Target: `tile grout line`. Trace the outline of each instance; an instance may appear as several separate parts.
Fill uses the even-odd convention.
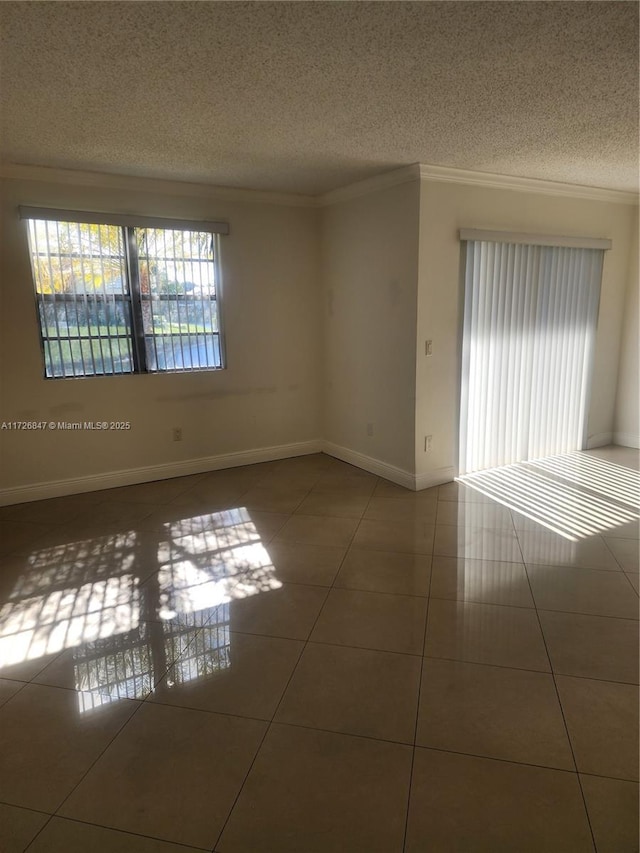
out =
[[[237,803],[241,796],[248,778],[274,722],[276,716],[309,642],[314,629],[321,616],[337,577],[347,555],[360,524],[361,518],[357,524],[334,576],[331,586],[327,588],[324,600],[303,644],[302,648],[285,686],[271,718],[267,723],[264,735],[248,768],[237,794],[220,831],[212,850],[215,853],[233,813]],[[376,478],[376,482],[372,491],[372,496],[380,478]],[[370,495],[367,506],[371,499]],[[317,730],[310,727],[311,730]]]
[[[322,478],[322,473],[314,481],[312,487],[311,485],[304,495],[296,505],[290,512],[286,513],[289,517],[285,523],[280,527],[276,533],[280,531],[296,511],[304,500],[308,497],[311,492]],[[246,490],[247,491],[242,492],[238,499],[239,501],[248,494],[252,489],[262,487],[266,483],[269,478],[268,473],[263,479]],[[247,507],[247,511],[251,512],[251,509]],[[277,472],[277,466],[276,468],[273,473]],[[289,488],[296,488],[290,485]],[[304,487],[300,487],[301,491]],[[253,510],[257,512],[261,510]]]
[[[124,701],[132,701],[137,703],[138,705],[115,733],[105,746],[91,763],[78,781],[71,789],[45,823],[31,840],[25,849],[25,853],[39,836],[46,828],[54,817],[58,817],[62,819],[66,819],[64,816],[59,814],[60,810],[85,779],[96,764],[103,756],[126,727],[142,708],[150,693],[142,699],[133,699],[125,698]],[[165,677],[172,665],[185,653],[196,639],[195,635],[181,655],[167,667],[163,674],[156,683],[154,687]],[[50,685],[35,684],[36,686],[47,687],[55,689],[65,689],[70,690],[70,688],[60,688]],[[199,634],[203,626],[195,634]],[[72,692],[78,693],[75,689]],[[118,831],[127,831],[125,830],[115,830]]]
[[[3,680],[14,681],[21,685],[14,693],[2,702],[0,704],[0,710],[10,701],[23,691],[24,689],[30,682],[27,681],[23,682],[17,679],[5,679]],[[44,671],[44,666],[42,671],[41,669],[40,672]]]
[[[58,812],[86,777],[91,770],[131,720],[139,711],[142,707],[144,701],[134,700],[125,700],[128,701],[136,701],[138,705],[115,733],[88,768],[71,790],[65,797],[31,841],[25,850],[25,853],[46,828],[54,817],[63,817]]]
[[[207,849],[176,841],[169,841],[159,836],[154,836],[143,833],[120,829],[103,824],[96,823],[80,819],[55,814],[51,814],[48,821],[45,824],[31,840],[26,848],[22,852],[26,853],[37,838],[54,817],[60,820],[79,824],[90,827],[107,830],[107,831],[146,839],[163,844],[169,844],[184,848],[187,851],[196,851],[196,853],[210,853]],[[16,808],[26,808],[20,807],[12,806]],[[48,813],[39,812],[43,814],[50,814]],[[32,812],[37,810],[30,809]]]
[[[308,638],[303,643],[299,655],[281,694],[280,699],[274,710],[270,720],[266,721],[260,721],[267,723],[263,736],[257,748],[253,758],[245,774],[237,793],[219,832],[215,842],[212,848],[214,852],[220,841],[243,790],[249,775],[256,761],[282,701],[297,668],[300,660],[307,644]],[[328,591],[325,597],[325,601],[320,609],[312,627],[309,632],[309,636],[323,608],[328,596]],[[312,486],[300,503],[305,500],[312,490]],[[293,513],[289,513],[289,518],[293,517]],[[269,636],[267,635],[250,635],[253,636]],[[314,484],[318,482],[320,478],[317,479]]]
[[[420,714],[421,692],[424,669],[425,653],[431,595],[431,586],[433,574],[433,552],[435,545],[435,525],[434,528],[434,536],[432,540],[430,569],[429,570],[429,582],[426,603],[425,619],[422,642],[422,652],[419,676],[413,741],[407,798],[406,812],[402,846],[402,850],[406,851],[408,835],[412,788],[416,751],[417,734]],[[440,501],[437,497],[436,504],[436,520]]]
[[[551,670],[538,670],[484,661],[439,656],[428,654],[421,655],[409,652],[369,647],[315,640],[303,640],[299,637],[286,637],[268,634],[257,634],[246,631],[234,631],[230,633],[254,637],[296,642],[309,643],[313,645],[330,646],[336,648],[344,648],[361,651],[372,651],[380,654],[399,655],[430,660],[437,660],[463,663],[472,666],[481,666],[515,670],[519,672],[527,672],[541,674],[550,674]],[[596,678],[592,676],[584,676],[566,672],[557,672],[556,674],[565,677],[610,684],[616,684],[637,687],[639,683],[612,679]],[[13,682],[20,683],[22,687],[30,684],[73,692],[78,692],[75,688],[54,684],[36,681],[35,677],[29,681],[23,681],[19,679],[4,679]],[[3,703],[2,707],[12,700],[20,691],[20,689]],[[128,700],[143,702],[147,701],[147,697],[143,699]]]
[[[302,640],[298,637],[253,632],[245,629],[231,632],[254,637],[263,637],[277,640],[310,642],[319,645],[325,645],[413,657],[422,657],[430,659],[458,661],[472,665],[497,667],[532,672],[547,672],[547,670],[538,670],[521,667],[507,666],[503,664],[462,658],[437,656],[426,654],[418,655],[414,653],[391,649],[332,642],[320,640]],[[75,688],[68,688],[63,685],[36,680],[68,649],[55,654],[52,661],[42,667],[29,679],[17,678],[0,672],[0,679],[21,684],[21,688],[4,702],[1,707],[11,701],[24,686],[32,684],[76,691]],[[583,616],[624,621],[639,621],[626,617],[616,617],[597,614],[585,614],[572,611],[556,611],[543,608],[529,608],[519,607],[520,610],[538,610],[542,612],[562,613],[571,616]],[[442,599],[432,596],[415,596],[390,593],[374,592],[373,595],[399,595],[403,597],[417,598],[426,600],[432,598],[439,601],[448,601],[458,604],[476,604],[500,607],[509,607],[513,605],[501,605],[484,602],[474,602],[457,599]],[[585,680],[631,685],[636,686],[636,682],[582,675],[568,672],[557,672],[558,675]],[[300,586],[307,586],[328,591],[332,588],[318,585],[285,582]],[[338,590],[345,589],[355,592],[372,592],[369,590],[351,589],[339,587],[334,588]],[[183,655],[196,639],[195,636],[175,661]],[[158,620],[145,620],[154,624],[163,624]],[[208,624],[197,627],[199,634]],[[162,680],[169,668],[168,666],[158,680]],[[206,622],[211,620],[211,615]]]
[[[462,663],[471,666],[489,667],[514,670],[518,672],[527,672],[535,674],[547,675],[551,674],[551,670],[538,670],[495,663],[459,658],[451,658],[432,655],[421,655],[412,653],[372,647],[341,644],[315,640],[303,640],[299,638],[260,634],[256,634],[246,631],[234,631],[230,633],[253,637],[296,642],[313,645],[328,646],[339,649],[344,648],[360,651],[371,651],[379,654],[398,655],[426,660],[436,660]],[[634,682],[627,682],[611,679],[595,678],[591,676],[582,676],[568,673],[556,672],[560,676],[581,680],[594,681],[606,684],[616,684],[633,687],[639,686]],[[77,693],[76,688],[55,684],[51,684],[32,680],[24,682],[17,679],[5,679],[19,683],[24,687],[30,684]],[[254,717],[226,712],[208,711],[210,713],[219,713],[266,722],[264,718]],[[4,702],[2,707],[12,700],[21,691],[19,690]],[[148,696],[143,699],[130,699],[127,701],[149,702]],[[163,702],[158,704],[166,704],[175,707],[190,707]],[[191,710],[206,710],[195,708]]]
[[[551,676],[553,680],[554,687],[563,722],[568,743],[575,769],[575,773],[581,796],[585,815],[590,833],[594,851],[597,851],[597,846],[594,831],[592,826],[585,795],[578,767],[573,744],[561,699],[557,683],[556,676],[544,633],[537,606],[536,604],[535,611],[536,617],[547,657],[549,662]],[[531,595],[535,605],[535,599],[528,572],[525,564],[524,564]],[[522,550],[519,536],[516,531],[518,545],[522,555]]]
[[[534,605],[524,605],[474,599],[447,597],[440,595],[382,591],[353,586],[339,586],[307,581],[286,580],[281,582],[283,586],[298,586],[329,590],[333,589],[351,592],[359,592],[367,594],[406,598],[429,599],[455,602],[461,604],[481,605],[492,607],[505,607],[531,611],[538,608]],[[607,614],[573,610],[563,610],[549,607],[539,608],[542,612],[549,612],[580,616],[631,621],[639,621],[640,617],[620,616]],[[422,553],[393,551],[395,552],[370,550],[369,553],[376,554],[390,553],[404,556],[432,558],[440,555],[433,555]],[[287,540],[285,544],[317,547],[311,543],[298,542]],[[602,570],[605,575],[611,574],[615,577],[619,576],[622,572],[610,572],[606,570]],[[522,568],[525,564],[519,563],[510,564]],[[320,547],[337,547],[335,546],[316,546]],[[347,551],[351,550],[351,546],[347,546]],[[144,584],[150,579],[146,577]],[[634,594],[639,596],[632,587]],[[537,567],[538,564],[529,564]],[[280,544],[285,540],[279,540]],[[239,572],[237,576],[244,574]],[[0,678],[3,677],[0,670]],[[272,540],[267,544],[272,544]]]
[[[622,572],[626,575],[625,569],[620,561],[616,556],[606,539],[604,535],[600,535],[605,546],[619,567]],[[628,540],[631,541],[636,541],[634,540]]]
[[[305,651],[310,644],[327,645],[336,645],[337,647],[358,648],[366,648],[368,647],[350,646],[345,646],[344,644],[320,643],[311,640],[311,635],[328,601],[330,593],[333,589],[350,589],[336,586],[336,581],[341,570],[344,562],[348,554],[353,546],[353,542],[357,532],[364,518],[366,507],[359,519],[349,543],[331,584],[327,589],[324,599],[317,616],[307,636],[302,645],[300,653],[292,670],[286,685],[283,689],[280,699],[272,716],[270,721],[267,721],[267,726],[264,737],[257,749],[252,763],[247,773],[240,789],[223,827],[223,830],[230,818],[232,812],[238,799],[250,772],[257,758],[265,738],[273,723],[286,693],[298,667],[301,659]],[[416,724],[414,732],[413,757],[415,756],[417,730],[419,719],[420,694],[424,664],[424,661],[433,658],[425,654],[426,650],[426,638],[428,623],[429,608],[431,599],[432,571],[430,571],[429,586],[429,591],[426,596],[408,596],[414,598],[426,598],[427,602],[424,631],[423,635],[422,659],[418,692],[418,701],[416,713]],[[562,771],[565,772],[575,772],[579,778],[579,773],[573,752],[573,747],[564,715],[564,711],[560,699],[555,677],[555,673],[551,665],[550,673],[554,679],[554,683],[564,722],[569,744],[572,754],[574,763],[575,771]],[[109,742],[105,748],[95,760],[86,772],[78,784],[79,785],[98,760],[103,756],[106,751],[112,744],[115,739],[140,709],[138,708],[131,714],[125,722],[118,730],[114,736]],[[318,478],[307,492],[295,509],[287,513],[288,518],[294,517],[296,510],[313,491],[315,487],[329,469],[326,469]],[[177,657],[173,663],[177,662],[183,655],[187,654],[188,649],[191,648],[192,644],[197,641],[197,637],[206,625],[210,623],[212,616],[209,616],[205,625],[200,626],[192,640],[189,642],[181,654]],[[543,640],[549,661],[550,663],[550,658],[539,615],[539,609],[535,603],[535,599],[533,599],[537,619],[542,635]],[[567,613],[573,615],[581,615],[608,618],[624,619],[626,617],[610,617],[599,614],[579,614],[572,611],[550,611],[553,612]],[[380,478],[376,478],[376,483],[367,501],[367,508],[375,495],[376,490],[380,482]],[[501,666],[498,664],[493,664],[476,661],[465,661],[471,665],[490,666]],[[29,682],[22,682],[22,686],[6,702],[10,702],[13,697],[21,692],[28,683],[39,683],[32,680]],[[461,603],[469,603],[488,604],[494,606],[491,602],[467,602],[457,599],[435,599],[438,600],[446,600],[455,601]],[[288,725],[296,726],[300,728],[307,728],[313,730],[328,731],[332,730],[321,729],[311,726],[298,725],[293,723]],[[532,593],[530,580],[526,565],[523,558],[522,563],[515,564],[524,566],[530,591]],[[621,571],[626,574],[623,568],[605,541],[606,547],[611,553],[616,564],[620,566]],[[60,817],[57,813],[64,803],[77,787],[76,785],[51,817],[57,816]],[[386,649],[381,649],[378,651],[390,654],[408,654],[413,657],[418,657],[409,653],[397,652],[393,652]],[[397,593],[382,593],[372,590],[357,590],[357,588],[353,591],[370,592],[374,592],[374,594],[379,594],[394,595]],[[591,679],[585,676],[570,676],[572,677],[598,681],[608,682],[608,679]],[[266,482],[270,475],[268,472],[256,485],[260,485]],[[28,845],[30,846],[43,829],[49,824],[48,820]],[[518,545],[522,556],[522,551],[517,529],[514,527]],[[234,632],[240,634],[244,633],[253,636],[273,636],[261,634],[253,635],[248,632]],[[507,759],[494,759],[490,756],[478,756],[494,760],[503,761],[510,761]],[[322,585],[310,584],[301,584],[307,586],[324,588]],[[141,705],[149,700],[150,693],[143,700],[139,700]],[[409,785],[409,798],[410,800],[412,775],[410,776]],[[170,665],[158,682],[162,680],[170,669]],[[407,821],[405,824],[405,840],[408,822],[408,810],[407,812]],[[582,795],[586,810],[586,803],[584,793],[581,786]],[[244,495],[256,486],[254,485],[242,494]],[[370,738],[368,739],[382,741],[385,739],[379,738]],[[275,537],[278,531],[272,533],[271,540]],[[431,557],[433,563],[433,544],[432,542]],[[222,836],[222,830],[221,833],[216,843],[219,843]],[[456,752],[451,750],[437,750],[445,752]],[[191,487],[185,490],[179,494],[185,494]],[[200,848],[194,848],[189,845],[182,845],[194,849],[202,849]],[[626,684],[629,682],[612,682],[615,683]],[[354,735],[357,737],[368,737],[363,735]],[[599,776],[601,774],[586,774],[589,775]],[[411,505],[415,507],[415,503],[411,500]],[[337,518],[346,518],[343,516],[334,516]],[[530,765],[537,766],[546,767],[546,765]],[[618,778],[616,777],[607,777],[605,776],[601,778]],[[438,506],[441,498],[437,498]],[[226,715],[229,716],[237,716],[241,718],[240,715]],[[508,763],[524,763],[522,762],[514,762],[512,761]],[[76,820],[73,818],[63,818],[70,820]],[[459,753],[472,755],[474,753]],[[589,820],[588,810],[586,811],[588,820]],[[451,503],[443,499],[442,502]],[[291,584],[298,584],[292,580]],[[530,670],[533,672],[538,672],[538,670]],[[622,779],[619,781],[632,781]],[[499,606],[511,606],[509,605],[496,605]],[[172,706],[175,707],[187,707],[185,706]],[[554,769],[562,770],[560,768],[549,768]],[[152,838],[154,836],[142,836]],[[457,660],[457,658],[453,658],[450,660]],[[83,821],[76,821],[82,823],[86,823]],[[89,824],[98,826],[100,824]],[[127,830],[116,830],[125,832]],[[513,669],[520,669],[518,666]],[[35,679],[40,673],[34,676]],[[413,768],[413,758],[412,759],[412,770]],[[288,638],[278,638],[286,640]],[[47,667],[43,667],[42,672]],[[316,516],[319,517],[328,517],[326,516]],[[191,709],[194,710],[203,710],[201,709]],[[630,622],[635,620],[626,620]],[[447,657],[443,660],[449,660]],[[61,688],[65,690],[70,688]],[[396,743],[394,740],[390,743]],[[155,510],[150,510],[151,513]],[[378,549],[373,549],[374,552]],[[526,609],[533,609],[531,608],[523,608]],[[216,712],[208,712],[211,713],[218,713]],[[47,535],[43,533],[42,536]],[[182,842],[175,842],[180,844]],[[491,500],[489,503],[493,503]],[[340,732],[335,733],[340,734]]]

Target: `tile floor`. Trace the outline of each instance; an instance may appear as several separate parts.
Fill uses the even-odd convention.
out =
[[[190,849],[220,853],[476,853],[581,853],[625,853],[638,850],[638,454],[619,447],[519,467],[511,472],[413,493],[322,454],[0,509],[0,851],[39,853],[176,853]]]

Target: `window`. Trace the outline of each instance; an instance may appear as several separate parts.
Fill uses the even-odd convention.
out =
[[[218,234],[229,233],[226,223],[202,223],[21,208],[21,218],[28,220],[28,233],[46,378],[61,378],[132,373],[185,372],[220,369],[224,364],[219,307]]]

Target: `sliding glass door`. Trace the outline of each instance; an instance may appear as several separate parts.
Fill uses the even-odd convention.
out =
[[[466,241],[465,293],[460,410],[459,466],[460,475],[584,448],[592,357],[598,312],[603,250],[470,239]]]

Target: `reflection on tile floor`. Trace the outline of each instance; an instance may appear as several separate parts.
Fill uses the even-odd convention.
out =
[[[0,850],[158,853],[190,849],[230,853],[361,853],[439,853],[443,851],[637,851],[638,593],[638,454],[620,447],[534,462],[415,494],[322,454],[0,509]]]

